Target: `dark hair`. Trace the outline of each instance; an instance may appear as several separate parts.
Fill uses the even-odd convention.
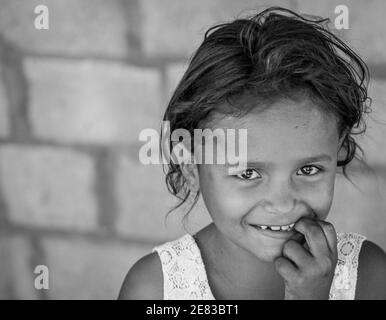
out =
[[[362,119],[363,113],[371,112],[367,90],[369,71],[362,59],[341,40],[328,30],[327,24],[329,20],[309,16],[305,17],[280,7],[271,7],[249,18],[238,19],[212,27],[205,33],[204,40],[193,56],[168,105],[163,120],[170,121],[170,131],[181,128],[187,129],[193,136],[193,129],[202,127],[213,114],[230,114],[239,116],[249,112],[251,108],[231,103],[243,95],[249,94],[266,103],[283,98],[292,98],[305,94],[322,106],[326,113],[334,115],[338,126],[339,137],[344,137],[342,147],[347,154],[345,159],[337,162],[337,167],[343,167],[343,174],[347,179],[346,166],[355,158],[362,161],[356,154],[357,149],[364,153],[351,135],[364,133],[366,126]],[[171,162],[166,173],[166,182],[169,191],[180,199],[180,203],[168,213],[179,207],[192,195],[178,164]],[[186,216],[196,203],[199,196],[198,191]],[[353,131],[362,125],[363,129],[357,132]],[[230,107],[224,110],[224,101]]]

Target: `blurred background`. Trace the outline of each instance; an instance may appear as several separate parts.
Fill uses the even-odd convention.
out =
[[[347,5],[349,12],[349,29],[334,30],[357,50],[370,67],[372,78],[370,86],[373,113],[369,116],[367,134],[356,138],[365,151],[370,169],[363,169],[355,161],[350,165],[349,173],[359,190],[341,176],[337,177],[334,202],[331,211],[331,220],[339,231],[360,232],[386,250],[386,26],[385,22],[386,2],[381,0],[338,1],[298,0],[276,1],[238,0],[0,0],[0,299],[116,299],[125,275],[134,262],[147,253],[156,245],[189,232],[196,232],[211,221],[201,201],[191,213],[183,228],[182,220],[186,207],[171,214],[164,225],[165,214],[176,202],[167,191],[161,166],[143,166],[138,159],[139,148],[138,133],[145,128],[158,128],[164,110],[173,89],[182,75],[194,50],[202,41],[204,32],[215,23],[228,21],[253,10],[261,10],[274,4],[301,12],[329,17],[334,21],[337,15],[334,11],[337,5]],[[37,290],[34,286],[36,265],[47,265],[49,272],[49,290]],[[49,30],[37,30],[34,25],[36,6],[42,4],[49,8]]]

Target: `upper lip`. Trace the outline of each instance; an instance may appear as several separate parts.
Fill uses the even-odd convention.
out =
[[[293,224],[295,224],[297,220],[295,221],[290,222],[286,223],[278,224],[274,224],[266,223],[268,224],[262,223],[250,223],[251,225],[264,226],[274,226],[272,227],[279,226],[285,226]]]
[[[313,217],[310,215],[302,215],[297,218],[287,222],[279,223],[277,221],[274,223],[249,223],[250,225],[265,226],[274,226],[272,227],[279,226],[286,226],[292,224],[296,224],[300,219],[304,218],[308,218],[312,219]]]

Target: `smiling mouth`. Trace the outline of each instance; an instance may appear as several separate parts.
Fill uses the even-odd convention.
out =
[[[293,224],[285,225],[275,225],[277,226],[271,225],[259,225],[249,224],[252,226],[258,229],[265,230],[267,230],[279,232],[288,231],[292,231],[295,224],[296,223],[291,223]]]

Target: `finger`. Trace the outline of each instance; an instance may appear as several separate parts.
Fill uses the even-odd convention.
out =
[[[284,257],[278,257],[274,262],[276,270],[283,279],[288,282],[295,278],[298,274],[298,270],[294,264],[288,259]]]
[[[308,265],[313,262],[312,261],[313,257],[311,255],[303,246],[294,240],[289,240],[284,244],[283,249],[283,256],[287,258],[293,262],[298,268],[302,268]]]
[[[290,239],[295,241],[301,245],[306,251],[310,252],[310,249],[308,245],[304,235],[301,233],[296,231],[295,233]]]
[[[324,233],[327,240],[328,245],[331,252],[335,255],[337,254],[337,235],[334,227],[332,224],[325,221],[317,220],[317,222],[321,227]]]
[[[302,233],[305,237],[311,253],[313,256],[317,256],[323,253],[329,252],[329,248],[327,240],[321,227],[316,221],[306,218],[302,218],[296,223],[294,227],[298,232]]]

